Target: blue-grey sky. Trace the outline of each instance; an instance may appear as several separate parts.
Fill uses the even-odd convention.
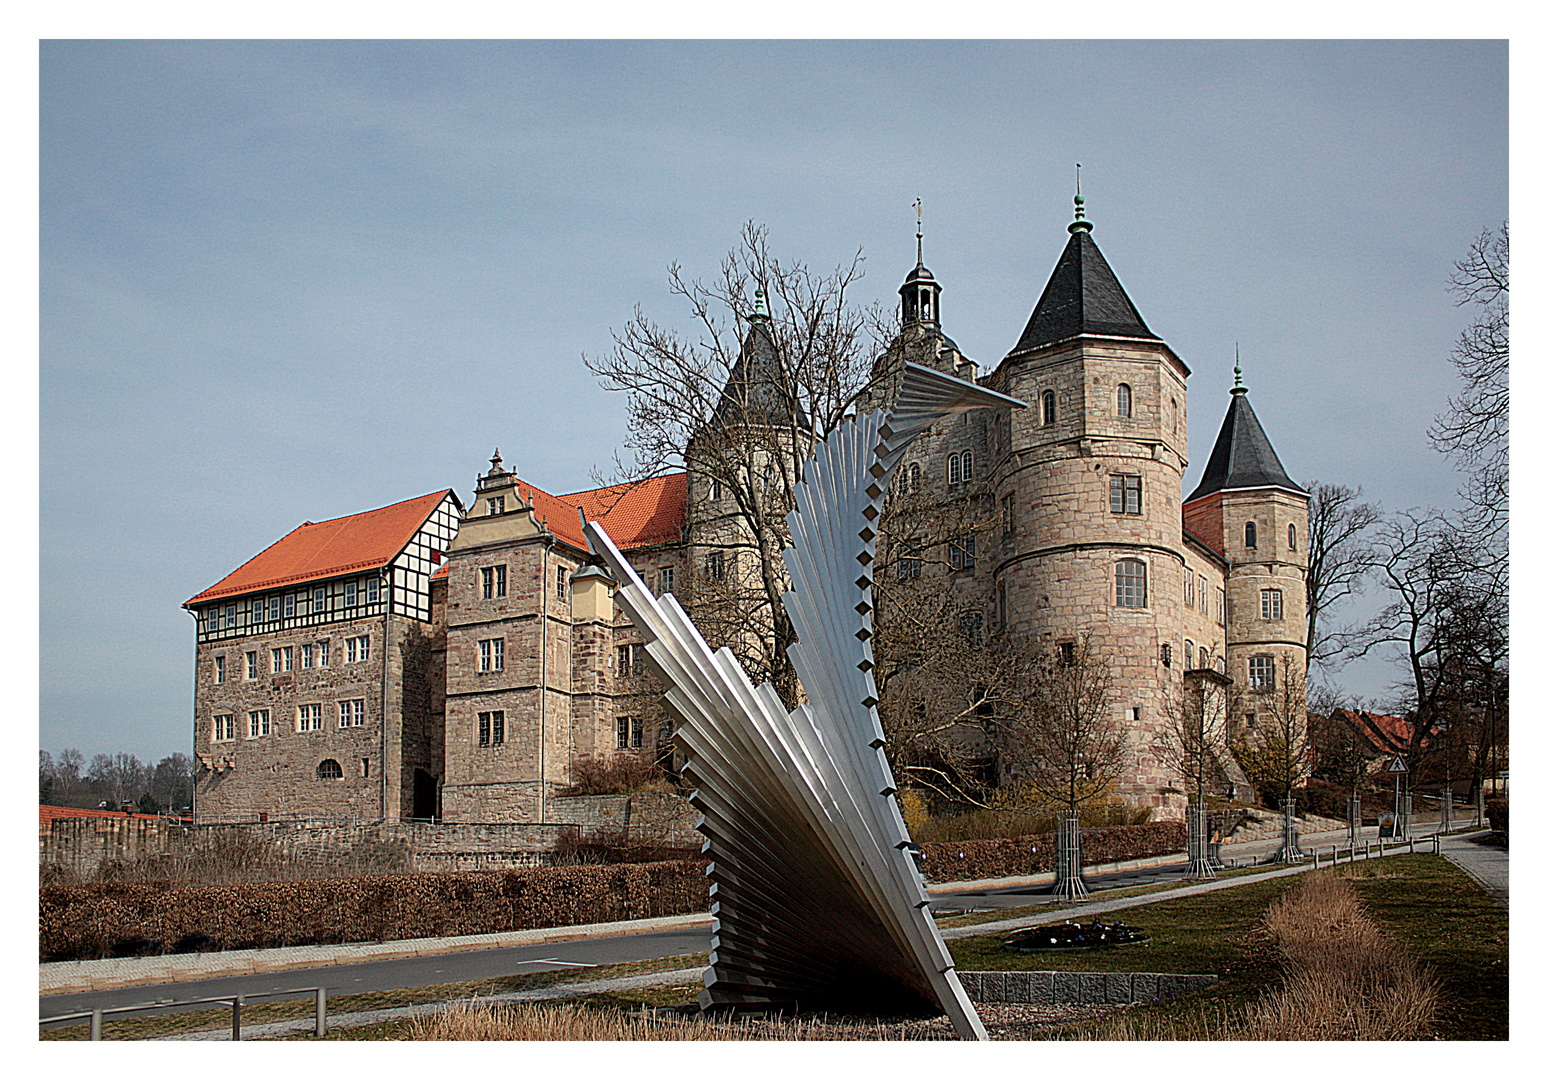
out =
[[[668,262],[709,275],[749,218],[768,224],[777,251],[825,269],[864,249],[867,296],[890,301],[913,261],[914,197],[925,200],[926,260],[942,283],[945,330],[988,369],[1013,345],[1067,237],[1074,162],[1080,161],[1094,237],[1147,321],[1191,366],[1189,477],[1195,483],[1224,414],[1236,341],[1255,408],[1292,477],[1358,485],[1387,508],[1451,504],[1458,479],[1423,434],[1456,385],[1446,355],[1468,317],[1444,291],[1452,259],[1507,216],[1507,49],[1503,42],[658,42],[77,42],[44,42],[40,70],[40,740],[43,748],[160,756],[190,747],[193,637],[182,602],[303,521],[349,514],[452,485],[464,496],[495,445],[528,481],[557,492],[587,487],[624,437],[623,400],[598,389],[579,356],[604,351],[637,302],[663,321],[685,321],[663,286]],[[1400,672],[1375,662],[1342,673],[1347,688],[1377,699]]]

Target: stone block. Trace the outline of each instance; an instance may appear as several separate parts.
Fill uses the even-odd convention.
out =
[[[1137,973],[1132,976],[1131,990],[1132,1000],[1137,1003],[1150,1003],[1158,998],[1158,976],[1150,973]]]
[[[1106,1004],[1130,1004],[1133,1000],[1132,973],[1109,973],[1106,977]]]
[[[1054,972],[1030,972],[1028,980],[1027,1003],[1042,1005],[1051,1005],[1055,1003],[1054,982]]]

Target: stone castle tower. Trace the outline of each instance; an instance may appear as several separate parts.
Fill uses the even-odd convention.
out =
[[[900,289],[900,334],[877,368],[878,391],[860,407],[878,408],[892,391],[901,357],[979,382],[1027,402],[1027,410],[980,411],[946,422],[919,440],[893,487],[936,506],[984,505],[963,521],[994,519],[995,526],[953,546],[951,556],[912,562],[901,537],[900,575],[947,573],[953,594],[979,603],[987,638],[1010,634],[1049,652],[1072,650],[1084,635],[1113,664],[1114,711],[1129,737],[1131,757],[1116,794],[1174,817],[1185,802],[1182,786],[1153,751],[1167,720],[1168,703],[1204,686],[1228,686],[1233,732],[1251,730],[1273,687],[1304,684],[1304,492],[1287,478],[1240,387],[1236,392],[1204,480],[1185,505],[1181,487],[1187,463],[1187,365],[1146,323],[1096,245],[1079,195],[1067,242],[1016,344],[993,372],[984,376],[941,329],[940,284],[920,258]],[[1220,762],[1229,783],[1246,786],[1235,761]]]

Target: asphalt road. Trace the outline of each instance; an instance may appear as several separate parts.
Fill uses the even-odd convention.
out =
[[[695,931],[670,931],[549,943],[522,947],[373,962],[113,990],[41,997],[39,1019],[96,1009],[168,1001],[185,1001],[235,994],[257,994],[323,985],[331,996],[495,978],[572,966],[598,966],[702,952],[710,948],[708,928]]]

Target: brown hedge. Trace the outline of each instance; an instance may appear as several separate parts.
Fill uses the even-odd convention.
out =
[[[1486,804],[1486,816],[1493,831],[1508,835],[1508,797],[1503,798],[1490,798]]]
[[[634,865],[599,865],[456,872],[429,872],[229,885],[164,885],[122,882],[74,886],[50,886],[40,889],[39,948],[41,961],[480,934],[707,911],[708,885],[702,860],[684,860]]]
[[[1031,835],[1010,839],[923,843],[925,877],[932,882],[960,881],[1028,875],[1054,870],[1055,837],[1052,833]],[[1167,821],[1134,825],[1083,829],[1081,841],[1082,864],[1088,866],[1185,851],[1186,834],[1183,822]]]

